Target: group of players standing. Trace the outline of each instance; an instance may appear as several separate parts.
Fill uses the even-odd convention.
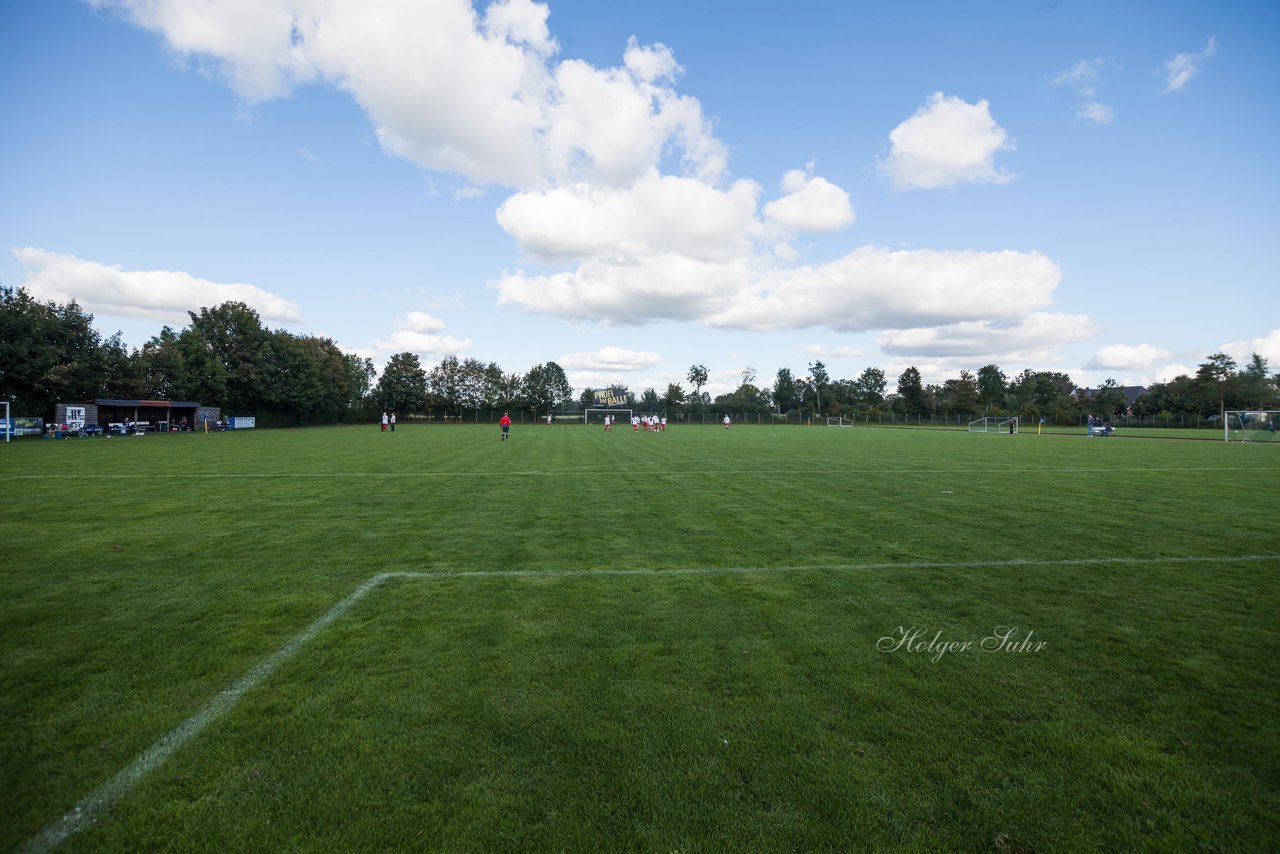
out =
[[[640,432],[642,428],[644,432],[660,432],[665,431],[667,424],[666,416],[650,415],[643,416],[632,414],[631,425],[633,432]],[[603,423],[605,432],[612,432],[612,427],[616,420],[616,416],[605,414]]]
[[[665,432],[667,425],[667,416],[651,415],[637,415],[633,414],[630,421],[633,432]],[[500,421],[502,442],[508,441],[511,422],[509,413],[505,412]],[[613,426],[617,421],[617,417],[611,414],[605,414],[603,424],[605,432],[612,432]],[[731,420],[727,413],[722,420],[726,430],[730,428]],[[554,422],[553,414],[547,413],[547,426],[552,426]],[[387,417],[384,414],[384,431],[386,428],[385,421]],[[394,423],[394,415],[391,422]]]

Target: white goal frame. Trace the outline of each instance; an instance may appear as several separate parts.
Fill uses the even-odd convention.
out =
[[[592,413],[612,414],[616,416],[625,414],[625,420],[622,422],[629,425],[633,416],[633,410],[610,407],[600,407],[598,408],[589,408],[585,409],[583,414],[584,420],[584,425],[589,426]]]
[[[1234,441],[1245,443],[1260,441],[1268,443],[1280,440],[1280,410],[1258,410],[1227,410],[1224,414],[1224,442]],[[1257,425],[1251,426],[1251,422]]]
[[[989,416],[969,422],[968,432],[975,433],[1017,434],[1019,430],[1019,418],[1007,416]],[[1009,429],[1012,424],[1012,430]]]
[[[855,426],[855,421],[851,418],[847,418],[843,416],[827,416],[827,427],[850,427]]]
[[[5,443],[10,443],[12,431],[11,418],[11,405],[8,400],[0,401],[3,406],[3,425],[4,439]]]

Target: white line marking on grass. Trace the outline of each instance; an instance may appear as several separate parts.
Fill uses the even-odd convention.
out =
[[[878,571],[898,569],[990,569],[1044,566],[1134,565],[1203,563],[1216,564],[1240,562],[1280,561],[1280,554],[1213,557],[1177,557],[1133,558],[1113,557],[1066,559],[1015,559],[996,561],[932,562],[928,561],[762,567],[713,567],[650,569],[608,569],[548,570],[526,569],[484,571],[478,570],[384,573],[385,578],[433,579],[490,577],[497,578],[511,577],[520,578],[536,577],[565,578],[597,576],[665,576],[860,571]]]
[[[125,795],[147,775],[239,701],[244,694],[267,678],[314,636],[346,613],[354,604],[390,576],[382,574],[371,578],[302,631],[216,696],[198,712],[148,748],[101,787],[84,799],[58,821],[48,826],[20,848],[20,852],[42,852],[50,850],[94,821],[99,813]]]
[[[194,715],[150,746],[121,771],[20,847],[21,854],[40,854],[51,850],[95,821],[99,814],[129,793],[142,779],[239,702],[245,693],[261,684],[315,636],[346,614],[356,603],[389,579],[506,578],[554,578],[760,574],[779,572],[879,571],[897,569],[993,569],[1023,567],[1183,564],[1221,564],[1269,561],[1280,562],[1280,554],[1208,557],[1183,556],[1130,558],[1116,557],[1065,559],[1026,559],[943,562],[927,561],[773,567],[709,567],[662,569],[572,569],[550,570],[522,569],[483,571],[394,571],[375,574],[299,633],[213,698]]]

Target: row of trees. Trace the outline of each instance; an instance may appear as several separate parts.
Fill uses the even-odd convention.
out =
[[[757,387],[755,368],[743,370],[741,386],[709,402],[716,407],[746,412],[785,412],[804,410],[831,415],[866,415],[891,411],[911,415],[969,415],[977,413],[1028,412],[1064,414],[1059,412],[1075,405],[1078,390],[1067,373],[1025,370],[1010,381],[996,365],[987,365],[976,373],[962,370],[959,377],[938,384],[925,384],[917,367],[909,367],[898,376],[895,389],[891,392],[886,374],[881,368],[867,367],[855,378],[833,379],[822,361],[813,362],[804,376],[797,376],[788,368],[779,369],[770,388]],[[690,368],[690,380],[705,370],[701,365]]]
[[[365,404],[374,374],[372,363],[341,351],[330,339],[266,329],[255,311],[242,303],[232,302],[190,313],[190,324],[178,332],[167,326],[140,348],[129,352],[116,334],[104,340],[92,326],[92,316],[73,303],[37,302],[24,289],[0,288],[0,395],[12,401],[15,414],[51,415],[55,403],[103,398],[193,401],[222,408],[229,413],[258,414],[265,422],[322,423],[337,420]]]
[[[414,353],[396,353],[377,379],[372,361],[342,352],[331,339],[266,329],[256,311],[241,302],[230,302],[188,313],[190,324],[178,331],[168,327],[131,353],[116,334],[104,340],[93,326],[93,316],[74,303],[39,302],[24,289],[0,287],[0,398],[11,400],[14,414],[52,416],[55,404],[99,398],[193,401],[221,408],[229,414],[253,414],[264,424],[300,424],[372,419],[381,410],[410,414],[436,407],[452,413],[484,407],[546,410],[572,403],[572,389],[562,368],[553,362],[537,366],[524,375],[503,372],[496,363],[447,356],[428,373]]]
[[[716,397],[714,406],[748,412],[784,412],[806,409],[830,415],[895,413],[923,416],[951,416],[1015,414],[1047,417],[1056,421],[1075,421],[1090,413],[1108,417],[1120,415],[1214,415],[1226,409],[1263,409],[1280,407],[1280,374],[1271,375],[1267,361],[1256,353],[1242,370],[1227,354],[1215,353],[1199,366],[1196,374],[1153,385],[1130,403],[1122,386],[1111,378],[1097,389],[1081,390],[1067,373],[1025,370],[1010,378],[995,364],[987,364],[975,373],[963,369],[957,377],[938,384],[925,384],[918,369],[910,366],[897,377],[895,393],[888,392],[888,379],[881,369],[870,366],[854,379],[832,379],[821,360],[810,364],[806,376],[796,378],[788,368],[779,369],[770,389],[755,386],[756,372],[751,367],[742,372],[742,383],[734,392]],[[690,382],[699,377],[705,382],[705,368],[697,364],[690,369]]]
[[[455,355],[447,355],[428,372],[422,367],[416,354],[404,352],[392,356],[371,395],[372,402],[382,410],[409,414],[422,413],[437,407],[449,414],[459,414],[465,410],[488,409],[528,409],[546,411],[563,406],[572,399],[572,389],[562,368],[554,362],[539,364],[524,375],[504,372],[496,362],[485,363],[473,358],[460,359]]]
[[[576,400],[564,371],[555,361],[536,365],[524,374],[503,371],[497,363],[448,355],[428,371],[412,352],[394,354],[378,378],[371,361],[341,351],[331,339],[266,329],[254,309],[235,301],[189,313],[190,323],[178,332],[169,327],[131,353],[116,335],[103,339],[92,326],[93,317],[74,303],[39,302],[22,289],[0,287],[0,396],[13,401],[15,414],[51,414],[55,403],[101,398],[186,400],[220,407],[229,414],[254,414],[265,423],[317,423],[367,419],[384,410],[410,415],[436,409],[452,414],[479,409],[563,410],[592,405],[592,389],[584,389]],[[802,377],[780,367],[770,387],[757,386],[757,370],[745,367],[736,390],[711,398],[704,390],[710,375],[705,365],[694,364],[685,375],[691,390],[678,383],[628,394],[635,407],[646,411],[699,412],[714,409],[750,413],[806,411],[834,415],[872,415],[889,411],[916,416],[1000,414],[1043,415],[1055,421],[1076,421],[1086,412],[1109,416],[1129,409],[1123,389],[1112,379],[1086,397],[1066,373],[1025,370],[1010,378],[994,363],[937,384],[925,384],[918,369],[910,366],[897,377],[894,393],[883,370],[870,366],[853,379],[833,379],[822,361],[814,361]],[[1221,352],[1202,363],[1196,373],[1152,386],[1132,404],[1133,415],[1212,415],[1225,409],[1280,408],[1280,375],[1272,375],[1266,360],[1255,353],[1243,369]]]
[[[1161,413],[1209,414],[1238,409],[1280,409],[1280,374],[1271,374],[1267,360],[1255,352],[1242,368],[1229,356],[1223,353],[1215,353],[1199,366],[1195,376],[1181,375],[1167,382],[1151,385],[1133,406],[1136,415],[1153,415]]]

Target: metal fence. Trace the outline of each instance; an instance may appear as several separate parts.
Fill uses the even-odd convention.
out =
[[[727,414],[733,424],[761,425],[823,426],[827,425],[827,414],[810,411],[799,411],[784,413],[739,412],[712,409],[707,411],[665,413],[669,424],[720,425]],[[424,413],[400,416],[399,424],[497,424],[504,412],[509,414],[514,424],[546,424],[548,413],[528,410],[472,409],[456,412],[433,408]],[[851,415],[846,413],[844,417],[859,423],[893,425],[908,425],[965,427],[973,419],[969,416],[945,415],[906,415],[891,412],[874,414]],[[577,412],[552,411],[552,424],[584,424],[583,413]],[[631,407],[636,414],[651,414],[639,407]]]
[[[828,414],[814,411],[797,411],[785,413],[757,412],[736,412],[729,410],[708,409],[696,412],[682,411],[666,413],[670,425],[692,424],[719,425],[727,413],[733,424],[762,425],[826,426]],[[548,412],[522,409],[510,410],[484,408],[450,412],[442,408],[432,408],[423,413],[399,416],[400,424],[497,424],[504,412],[508,412],[514,424],[546,424]],[[946,428],[966,428],[970,422],[983,416],[976,414],[911,414],[873,411],[860,413],[841,412],[844,418],[855,423],[889,426],[916,426]],[[1152,416],[1116,416],[1111,422],[1116,429],[1133,427],[1221,430],[1221,422],[1217,416],[1166,413]],[[1045,415],[1045,427],[1086,427],[1088,415],[1057,418]],[[584,424],[582,412],[560,410],[551,412],[553,425]],[[1039,424],[1040,413],[997,413],[1003,417],[1018,415],[1024,430]],[[640,407],[632,406],[635,414],[649,414]]]

